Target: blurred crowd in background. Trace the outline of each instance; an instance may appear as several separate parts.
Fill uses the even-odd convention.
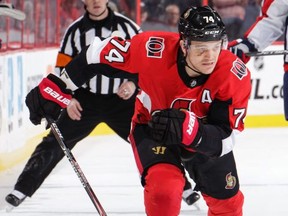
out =
[[[177,23],[182,11],[188,6],[199,6],[204,4],[208,4],[213,7],[219,13],[226,25],[229,41],[233,40],[242,36],[253,23],[259,15],[261,0],[209,0],[205,1],[197,0],[115,0],[109,0],[109,4],[112,9],[129,17],[139,24],[144,31],[150,30],[169,31],[178,32]],[[0,16],[0,37],[2,40],[3,47],[2,51],[6,49],[29,48],[53,46],[58,46],[66,28],[70,24],[84,13],[82,0],[7,0],[5,1],[14,4],[15,8],[22,10],[26,13],[26,17],[25,21],[19,21],[2,16]]]
[[[233,40],[241,37],[244,33],[252,24],[256,19],[259,14],[260,10],[261,0],[209,0],[208,4],[214,8],[220,15],[222,17],[227,29],[229,40]],[[202,1],[190,1],[192,4],[188,4],[189,1],[165,0],[160,0],[156,1],[152,0],[144,0],[141,4],[141,10],[142,16],[141,23],[143,30],[158,29],[172,31],[177,31],[177,23],[180,15],[183,10],[189,5],[198,6],[202,5]]]

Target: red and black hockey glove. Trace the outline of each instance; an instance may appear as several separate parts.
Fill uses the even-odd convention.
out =
[[[38,86],[34,88],[27,94],[25,102],[28,108],[30,113],[30,118],[29,116],[31,122],[36,125],[41,123],[41,119],[47,116],[55,120],[57,119],[60,113],[62,108],[66,108],[70,101],[72,97],[72,91],[67,89],[66,90],[66,85],[60,78],[50,73],[47,77],[42,80]]]
[[[253,44],[247,39],[236,39],[238,40],[234,40],[228,43],[228,49],[239,58],[246,64],[250,59],[250,57],[246,55],[246,53],[255,52],[257,52],[257,50]]]
[[[152,117],[151,121],[148,123],[151,129],[151,134],[154,140],[161,143],[168,145],[175,145],[179,144],[185,147],[196,147],[200,138],[198,133],[199,125],[197,118],[193,112],[185,111],[181,111],[177,109],[166,109],[155,113]]]

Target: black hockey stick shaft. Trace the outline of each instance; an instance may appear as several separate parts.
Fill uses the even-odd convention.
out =
[[[107,216],[106,212],[105,211],[100,202],[96,196],[88,181],[85,176],[80,167],[74,156],[70,150],[66,145],[64,141],[64,139],[57,125],[52,119],[48,118],[46,118],[49,124],[54,135],[63,151],[65,155],[68,159],[71,164],[73,169],[77,175],[82,184],[94,205],[100,216]]]
[[[288,50],[268,50],[270,51],[254,52],[246,53],[247,56],[252,56],[250,57],[257,56],[267,56],[280,55],[284,55],[288,54]]]

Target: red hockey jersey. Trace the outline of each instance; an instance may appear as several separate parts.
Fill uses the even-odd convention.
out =
[[[105,67],[105,75],[111,77],[115,76],[122,77],[137,73],[139,81],[138,83],[141,90],[137,97],[133,122],[142,124],[146,124],[150,119],[152,113],[156,110],[170,108],[180,108],[192,111],[206,124],[211,126],[220,127],[222,132],[215,137],[222,139],[222,142],[228,141],[230,147],[221,154],[229,152],[234,144],[234,132],[242,131],[244,127],[244,117],[246,116],[248,101],[251,89],[250,73],[243,62],[227,50],[222,50],[219,57],[218,62],[212,74],[207,76],[203,75],[195,78],[189,77],[185,71],[185,66],[184,61],[179,44],[179,35],[175,33],[165,32],[146,32],[135,36],[130,40],[125,40],[118,38],[109,38],[101,42],[96,39],[87,50],[87,51],[66,67],[67,72],[71,80],[78,86],[82,84],[81,82],[97,73],[97,68]],[[125,72],[121,73],[112,68],[116,68]]]

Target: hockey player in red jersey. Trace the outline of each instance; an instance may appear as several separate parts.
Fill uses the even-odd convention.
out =
[[[26,103],[29,109],[31,122],[35,117],[42,118],[54,110],[60,109],[64,96],[70,90],[74,91],[88,79],[95,75],[100,68],[104,75],[111,77],[124,77],[128,78],[130,74],[138,73],[140,91],[136,100],[131,132],[129,137],[138,169],[141,175],[141,182],[144,188],[144,202],[146,214],[150,216],[174,216],[179,215],[181,206],[181,197],[184,184],[184,168],[188,171],[189,175],[196,183],[196,190],[200,191],[208,206],[208,215],[241,216],[244,197],[239,188],[239,181],[233,151],[237,134],[244,130],[244,119],[246,114],[251,87],[249,71],[241,60],[225,49],[226,39],[225,27],[219,15],[209,6],[188,8],[181,16],[179,23],[179,34],[167,32],[146,32],[135,36],[130,40],[125,40],[118,37],[108,38],[102,42],[96,41],[66,66],[59,78],[49,74],[40,85],[31,90],[26,99]]]
[[[287,50],[288,48],[288,0],[265,0],[262,2],[261,13],[259,17],[258,17],[256,21],[245,34],[243,38],[235,40],[229,43],[229,46],[232,52],[234,53],[246,63],[250,60],[250,57],[246,55],[246,53],[253,52],[262,51],[271,44],[275,41],[281,36],[284,35],[284,49]],[[288,55],[284,55],[284,65],[283,88],[284,110],[285,119],[288,121]]]

